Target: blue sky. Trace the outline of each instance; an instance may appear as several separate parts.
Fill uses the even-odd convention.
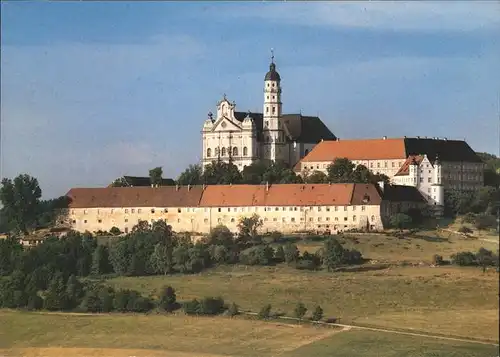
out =
[[[25,172],[38,177],[46,198],[64,194],[71,187],[105,185],[120,175],[146,175],[151,167],[162,166],[166,177],[176,177],[188,164],[197,163],[201,154],[201,127],[209,111],[215,112],[216,103],[225,92],[230,100],[235,100],[239,110],[261,111],[263,78],[269,64],[270,48],[274,48],[278,69],[282,77],[284,111],[319,115],[339,138],[430,136],[466,139],[475,150],[498,153],[500,77],[500,6],[498,2],[349,2],[278,3],[244,2],[143,2],[11,2],[1,1],[2,48],[1,69],[1,177],[12,177]]]

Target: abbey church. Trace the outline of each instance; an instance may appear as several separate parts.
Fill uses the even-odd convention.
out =
[[[318,116],[307,116],[300,114],[282,114],[282,100],[281,77],[277,71],[273,56],[268,71],[265,76],[264,81],[263,113],[241,112],[236,110],[236,104],[225,97],[217,103],[217,110],[215,118],[211,112],[204,123],[202,132],[203,140],[203,150],[202,161],[203,167],[215,161],[233,162],[240,170],[258,160],[281,161],[292,167],[311,151],[314,146],[323,140],[336,140],[335,136]]]

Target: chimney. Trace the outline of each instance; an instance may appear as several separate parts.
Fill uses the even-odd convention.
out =
[[[383,140],[386,140],[387,138],[387,136],[383,136]]]
[[[266,181],[266,191],[269,191],[269,183],[270,182]]]
[[[177,183],[176,185],[176,191],[180,190],[179,189],[179,185]]]
[[[187,188],[188,190],[189,192],[191,187],[191,186],[189,183]]]
[[[155,187],[155,185],[153,184],[151,184],[151,188]]]

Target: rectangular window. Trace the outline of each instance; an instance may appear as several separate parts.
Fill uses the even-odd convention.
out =
[[[353,221],[356,221],[356,216],[354,214],[353,219]]]
[[[131,213],[135,213],[135,209],[131,209]]]
[[[276,222],[277,220],[277,218],[273,218],[273,221]]]
[[[102,223],[102,220],[100,219],[98,219],[98,223]]]
[[[221,208],[218,208],[218,212],[221,212]]]
[[[431,178],[429,176],[428,181],[429,184],[431,182]]]
[[[344,221],[347,221],[348,219],[348,217],[344,217]]]
[[[291,219],[291,222],[295,222],[295,218],[293,216]]]
[[[153,214],[155,213],[155,209],[153,207],[151,210],[152,215]]]
[[[87,220],[84,220],[84,223],[87,223]]]
[[[164,213],[168,213],[168,208],[165,208],[164,211]]]
[[[330,221],[330,217],[326,217],[326,221]]]
[[[181,213],[181,208],[178,208],[178,213]]]
[[[128,209],[125,209],[125,213],[128,213]]]
[[[73,220],[72,223],[75,224],[76,222],[76,220]]]
[[[275,114],[276,110],[276,107],[273,106],[272,109],[272,114]]]
[[[279,207],[275,207],[275,211],[279,211]]]
[[[127,217],[124,221],[125,221],[126,224],[128,221]]]
[[[322,220],[322,218],[320,217],[318,217],[318,222],[321,222]]]
[[[356,211],[356,206],[352,206],[352,211]]]
[[[365,206],[361,206],[361,210],[364,211],[365,211]]]
[[[326,207],[326,211],[329,212],[330,212],[330,207]]]
[[[347,206],[344,206],[344,211],[347,211],[348,210]]]
[[[334,211],[338,211],[338,206],[335,206],[334,209]]]
[[[338,221],[338,217],[334,217],[334,220],[337,221]]]
[[[318,212],[321,212],[322,208],[323,207],[318,206],[317,208]]]
[[[286,218],[284,216],[282,219],[282,222],[286,222]]]

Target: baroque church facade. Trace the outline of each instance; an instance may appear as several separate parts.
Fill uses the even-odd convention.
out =
[[[202,130],[202,163],[203,167],[215,161],[231,162],[237,166],[239,170],[259,160],[271,162],[281,161],[292,167],[311,151],[314,146],[324,140],[336,140],[336,137],[317,116],[305,116],[301,114],[282,114],[282,100],[281,77],[277,71],[273,56],[267,73],[264,79],[264,101],[262,113],[242,112],[236,111],[236,102],[230,102],[225,95],[217,104],[217,111],[215,116],[210,112]]]

